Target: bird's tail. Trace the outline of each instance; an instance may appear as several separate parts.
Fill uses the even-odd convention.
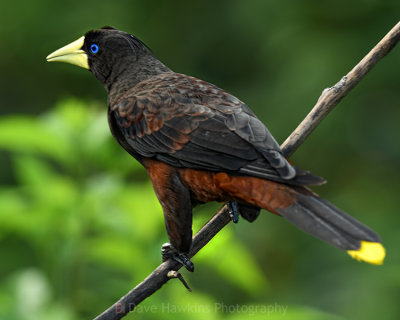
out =
[[[385,250],[381,243],[380,237],[372,230],[330,203],[314,194],[310,193],[306,193],[296,192],[296,201],[284,208],[277,208],[276,211],[283,217],[302,230],[341,249],[346,250],[353,258],[373,264],[382,264],[385,256]]]
[[[343,250],[346,250],[353,258],[374,264],[382,264],[385,256],[385,250],[381,243],[380,237],[373,231],[349,215],[314,193],[307,188],[299,186],[292,186],[279,183],[254,177],[230,176],[224,173],[219,173],[215,175],[215,179],[220,189],[228,193],[231,197],[239,202],[243,202],[254,206],[262,208],[280,215],[302,230]]]

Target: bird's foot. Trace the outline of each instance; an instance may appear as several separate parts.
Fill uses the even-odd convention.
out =
[[[230,215],[233,222],[234,223],[238,223],[239,219],[239,212],[238,205],[236,201],[229,201],[228,203],[230,210]]]
[[[161,248],[162,260],[164,262],[169,259],[172,259],[184,266],[188,271],[193,272],[194,270],[194,265],[192,261],[188,258],[186,254],[179,252],[169,243],[164,243]]]

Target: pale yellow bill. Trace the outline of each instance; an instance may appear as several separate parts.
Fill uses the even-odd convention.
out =
[[[356,250],[351,250],[347,251],[349,255],[358,260],[364,261],[373,264],[381,265],[382,264],[386,254],[385,249],[380,243],[375,242],[361,241],[361,245],[360,249]]]
[[[86,69],[89,69],[88,58],[84,50],[81,49],[83,46],[85,38],[83,35],[82,37],[75,41],[55,51],[46,57],[47,61],[52,62],[50,61],[55,61],[68,63],[73,64]]]

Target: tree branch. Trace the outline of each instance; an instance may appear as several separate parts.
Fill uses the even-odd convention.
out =
[[[390,52],[400,39],[400,22],[398,22],[374,48],[347,74],[337,83],[333,87],[325,89],[316,104],[307,116],[284,142],[281,147],[284,155],[289,158],[311,133],[328,114],[361,80],[375,65],[379,61],[387,54]]]
[[[172,270],[178,271],[182,266],[173,260],[168,260],[160,265],[145,279],[117,302],[101,314],[94,319],[97,320],[115,320],[120,319],[135,308],[137,305],[156,291],[171,278],[168,277],[168,272]],[[193,257],[198,251],[202,248],[224,227],[231,221],[228,205],[224,205],[196,234],[193,238],[192,248],[189,254],[189,258]]]
[[[310,134],[326,116],[360,81],[375,65],[381,59],[395,46],[400,39],[400,21],[353,69],[336,84],[332,87],[324,90],[316,105],[290,136],[285,141],[281,147],[285,156],[290,157]],[[120,319],[135,308],[138,304],[162,287],[172,277],[168,277],[168,272],[173,271],[178,271],[182,266],[174,261],[170,260],[163,263],[158,267],[144,280],[108,309],[93,320],[115,320]],[[231,221],[228,205],[224,205],[203,227],[194,237],[192,247],[189,256],[191,258],[202,248],[226,225]]]

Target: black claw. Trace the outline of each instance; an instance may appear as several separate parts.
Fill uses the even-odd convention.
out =
[[[188,271],[193,272],[194,270],[194,265],[192,261],[184,254],[182,253],[178,253],[176,256],[172,257],[174,260],[182,264]]]
[[[181,282],[189,292],[192,292],[192,290],[189,286],[188,284],[180,273],[174,270],[172,270],[168,272],[167,277],[172,278],[176,278],[180,280]]]
[[[239,213],[238,206],[236,201],[229,201],[230,212],[231,218],[233,222],[234,223],[238,223],[239,219]]]
[[[186,254],[178,252],[171,244],[167,243],[166,243],[162,245],[161,251],[162,257],[162,261],[164,262],[169,259],[172,259],[184,266],[188,271],[193,272],[194,270],[194,265],[192,261],[188,258]]]

